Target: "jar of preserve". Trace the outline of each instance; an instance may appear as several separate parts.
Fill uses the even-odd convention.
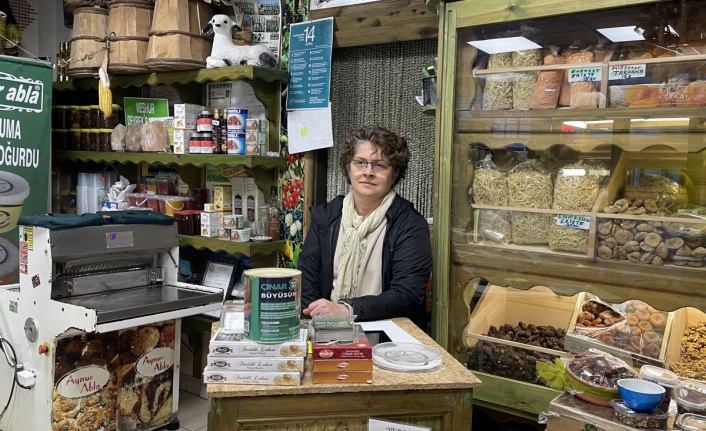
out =
[[[59,129],[67,129],[70,127],[69,122],[70,110],[68,105],[56,105],[52,107],[52,128]]]
[[[201,154],[212,154],[216,152],[213,138],[211,132],[201,132]]]
[[[98,129],[98,151],[107,152],[112,151],[111,139],[112,133],[112,129],[100,128],[102,129]]]
[[[69,145],[68,149],[72,151],[79,151],[81,148],[81,129],[75,128],[69,129]]]
[[[201,133],[197,132],[191,132],[189,136],[189,153],[192,154],[197,154],[201,152]]]
[[[91,123],[90,112],[91,107],[87,105],[79,106],[79,113],[80,129],[89,129],[93,127]]]
[[[98,151],[98,142],[99,136],[98,129],[88,129],[88,146],[87,150],[90,151]]]
[[[90,105],[89,108],[89,118],[90,128],[100,128],[99,121],[99,117],[101,113],[100,109],[98,105]]]
[[[69,148],[69,144],[70,138],[69,129],[52,129],[52,148],[55,150],[66,150]]]
[[[201,211],[195,210],[190,210],[192,211],[187,211],[190,213],[192,225],[193,234],[196,235],[200,235],[201,229],[201,224],[200,219],[201,215]]]
[[[194,188],[193,192],[194,200],[194,210],[202,211],[204,208],[204,204],[208,202],[208,189],[204,188]]]
[[[89,151],[89,131],[92,129],[82,128],[80,130],[80,150],[83,151]]]
[[[124,124],[123,113],[123,109],[120,105],[116,104],[112,104],[112,111],[113,115],[110,117],[112,126],[110,127],[114,128],[119,124]]]
[[[197,119],[196,128],[197,132],[213,132],[213,121],[214,117],[212,113],[207,110],[203,110],[200,114]]]
[[[192,219],[191,211],[174,211],[174,218],[177,225],[178,234],[183,235],[194,235],[193,227],[194,227]]]
[[[67,128],[73,128],[77,129],[80,128],[80,117],[79,106],[77,105],[69,105],[69,111],[68,115],[69,127]]]

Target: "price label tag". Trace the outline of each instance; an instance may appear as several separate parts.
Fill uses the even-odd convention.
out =
[[[568,82],[582,82],[586,81],[591,82],[596,81],[600,81],[602,77],[602,67],[587,67],[585,68],[581,68],[569,69],[569,73]]]
[[[427,427],[407,424],[377,419],[369,418],[368,425],[368,431],[431,431],[431,428]]]
[[[646,77],[646,64],[637,64],[635,65],[627,65],[609,66],[609,80],[614,80],[627,79],[641,77]]]
[[[585,216],[571,215],[559,214],[556,218],[556,222],[558,226],[562,226],[572,228],[587,230],[590,228],[590,216]]]

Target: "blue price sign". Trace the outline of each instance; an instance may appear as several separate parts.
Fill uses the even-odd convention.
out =
[[[328,18],[302,23],[292,24],[290,28],[290,45],[289,80],[286,110],[318,108],[324,108],[328,107],[330,96],[331,57],[333,36],[333,18]]]

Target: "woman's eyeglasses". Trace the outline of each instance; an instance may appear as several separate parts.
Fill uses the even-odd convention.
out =
[[[371,165],[373,171],[377,173],[381,173],[386,171],[391,165],[389,163],[380,161],[369,162],[365,160],[359,159],[354,159],[349,163],[358,170],[363,171],[367,168],[368,164]]]

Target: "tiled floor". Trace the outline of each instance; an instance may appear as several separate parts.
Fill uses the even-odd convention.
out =
[[[208,400],[182,390],[179,395],[179,401],[178,418],[180,421],[180,431],[207,431],[207,425]]]

